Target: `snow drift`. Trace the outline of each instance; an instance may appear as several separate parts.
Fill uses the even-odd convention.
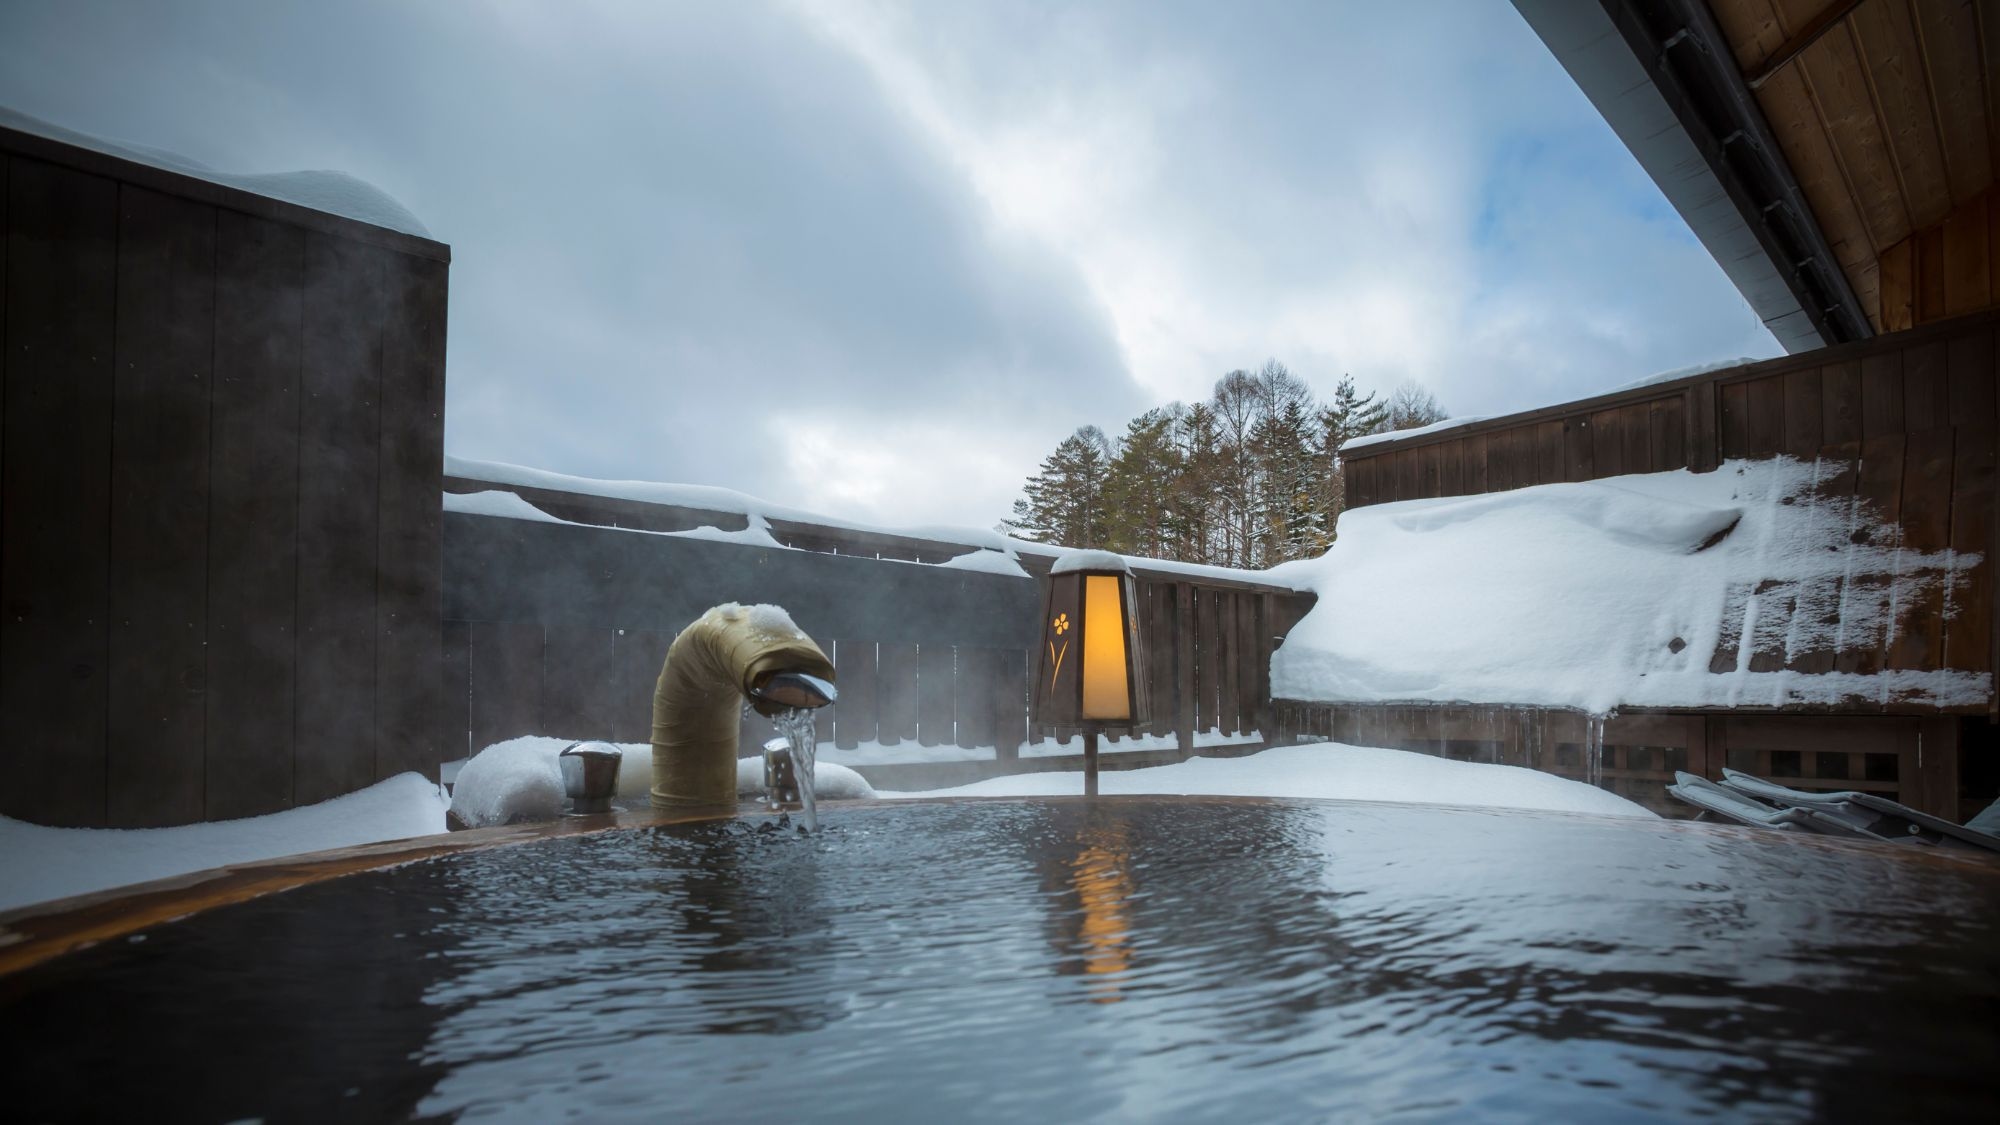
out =
[[[1170,765],[1100,774],[1101,794],[1199,795],[1371,801],[1560,812],[1653,819],[1654,814],[1635,803],[1595,787],[1522,767],[1455,761],[1408,751],[1350,746],[1336,743],[1315,743],[1268,750],[1243,758],[1195,758]],[[1076,772],[1013,774],[946,790],[881,794],[889,798],[1076,795],[1082,793],[1082,775]]]
[[[1870,674],[1749,670],[1753,651],[1799,654],[1877,647],[1895,636],[1901,612],[1942,588],[1947,601],[1980,556],[1904,548],[1897,527],[1855,496],[1810,503],[1825,466],[1782,459],[1728,463],[1713,473],[1670,472],[1530,487],[1501,493],[1374,505],[1342,514],[1336,544],[1320,559],[1285,564],[1273,572],[1320,595],[1272,659],[1272,689],[1277,698],[1346,704],[1421,701],[1552,706],[1603,714],[1623,706],[1772,706],[1894,700],[1944,707],[1984,701],[1991,681],[1987,673],[1891,671]]]

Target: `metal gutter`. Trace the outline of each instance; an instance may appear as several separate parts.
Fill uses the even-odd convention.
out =
[[[1515,6],[1667,197],[1782,346],[1791,353],[1872,337],[1874,329],[1834,255],[1703,0],[1514,0]]]

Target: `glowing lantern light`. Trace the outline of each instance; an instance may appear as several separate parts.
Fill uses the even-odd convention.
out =
[[[1136,610],[1136,585],[1122,557],[1104,551],[1077,551],[1057,560],[1048,579],[1036,691],[1036,711],[1042,724],[1083,729],[1085,746],[1086,794],[1097,794],[1097,734],[1108,729],[1128,730],[1150,721],[1150,698]]]

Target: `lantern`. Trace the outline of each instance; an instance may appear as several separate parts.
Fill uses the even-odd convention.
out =
[[[1036,690],[1037,715],[1044,725],[1080,727],[1084,734],[1086,795],[1097,792],[1097,735],[1105,729],[1131,729],[1150,720],[1150,703],[1143,645],[1138,631],[1135,581],[1122,557],[1105,551],[1076,551],[1061,557],[1052,568],[1048,582]]]

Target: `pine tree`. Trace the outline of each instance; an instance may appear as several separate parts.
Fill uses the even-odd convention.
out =
[[[1150,410],[1130,422],[1110,463],[1106,481],[1107,542],[1111,550],[1149,557],[1164,557],[1175,548],[1169,533],[1170,515],[1169,496],[1180,476],[1180,453],[1174,441],[1175,413],[1172,408]]]
[[[1260,424],[1257,443],[1263,468],[1264,528],[1261,565],[1314,556],[1324,551],[1328,541],[1324,502],[1324,484],[1319,468],[1319,452],[1308,398],[1288,397]]]
[[[1106,485],[1110,448],[1101,430],[1094,426],[1083,426],[1062,441],[1024,486],[1025,498],[1016,502],[1013,518],[1005,522],[1020,537],[1063,546],[1097,548],[1105,545]]]
[[[1339,450],[1347,440],[1379,431],[1384,424],[1386,410],[1384,405],[1376,401],[1374,394],[1362,395],[1357,393],[1351,375],[1343,374],[1330,401],[1320,407],[1317,417],[1318,468],[1321,482],[1321,503],[1329,537],[1336,533],[1338,517],[1345,507],[1344,478]]]

